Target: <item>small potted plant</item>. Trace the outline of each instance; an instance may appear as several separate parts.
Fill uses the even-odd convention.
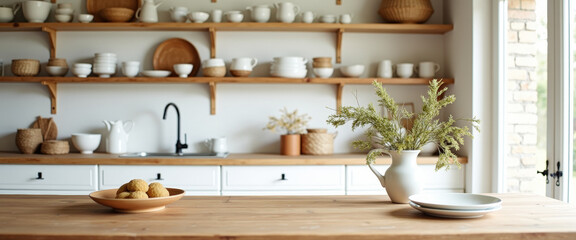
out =
[[[371,149],[374,136],[378,134],[379,143],[382,148],[373,149],[367,155],[366,160],[369,167],[378,178],[393,202],[400,203],[407,203],[410,195],[418,193],[421,188],[416,160],[421,148],[428,143],[436,143],[440,151],[439,159],[436,164],[436,170],[455,164],[460,165],[454,152],[464,143],[463,136],[473,136],[470,128],[466,126],[460,127],[453,125],[458,121],[450,115],[446,121],[442,121],[437,118],[441,109],[455,101],[455,95],[443,96],[447,88],[440,89],[442,81],[434,79],[430,82],[427,96],[420,96],[423,102],[422,111],[416,115],[397,105],[380,83],[374,80],[373,85],[379,98],[379,105],[388,110],[388,117],[382,116],[371,103],[366,107],[359,106],[357,107],[345,106],[341,108],[341,112],[329,116],[327,122],[336,127],[343,125],[348,122],[352,122],[352,129],[368,126],[372,130],[366,132],[367,139],[362,139],[352,142],[355,148],[366,150]],[[376,158],[384,153],[392,157],[392,163],[383,177],[372,165]],[[479,120],[475,118],[461,120],[470,122],[475,129],[479,131]],[[402,122],[412,121],[412,129],[403,128]]]
[[[265,128],[266,129],[275,132],[279,131],[282,132],[281,139],[281,154],[295,156],[300,155],[301,136],[300,134],[304,133],[306,127],[310,118],[307,114],[298,115],[297,109],[290,113],[286,108],[280,110],[282,114],[280,117],[275,117],[273,116],[269,117],[269,121]]]

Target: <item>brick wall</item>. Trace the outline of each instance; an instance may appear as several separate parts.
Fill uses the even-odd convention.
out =
[[[536,24],[535,0],[509,0],[508,13],[508,39],[507,86],[508,90],[507,99],[507,139],[508,143],[507,150],[507,187],[509,192],[532,192],[539,191],[537,181],[543,181],[536,176],[536,163],[537,127],[538,117],[536,104],[538,100],[536,74],[537,61],[536,54],[536,43],[537,39]]]

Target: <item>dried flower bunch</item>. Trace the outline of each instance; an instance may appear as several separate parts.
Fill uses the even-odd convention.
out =
[[[439,160],[436,164],[436,170],[446,167],[447,170],[452,163],[461,166],[452,150],[457,151],[464,142],[463,136],[473,136],[468,126],[458,127],[453,125],[458,121],[450,115],[447,121],[441,121],[437,118],[441,109],[455,101],[455,95],[442,96],[447,88],[439,89],[443,82],[435,79],[430,82],[427,96],[421,96],[423,104],[421,113],[417,114],[413,121],[413,126],[410,130],[403,128],[401,122],[406,121],[412,121],[414,113],[409,112],[404,108],[400,108],[378,81],[373,82],[378,98],[379,105],[387,109],[390,117],[384,117],[377,112],[374,106],[370,104],[366,107],[354,107],[348,106],[342,107],[341,112],[330,116],[326,122],[336,127],[343,125],[348,121],[352,121],[352,131],[359,127],[369,126],[374,130],[366,132],[367,140],[357,140],[353,142],[353,147],[364,150],[369,150],[372,146],[371,138],[378,132],[381,136],[380,145],[385,146],[385,149],[375,150],[366,156],[367,164],[373,163],[378,156],[382,155],[384,151],[420,150],[426,144],[432,142],[437,143],[440,150]],[[479,119],[474,118],[470,119],[457,119],[471,122],[473,127],[479,132]]]
[[[290,113],[286,108],[280,110],[282,114],[280,117],[275,117],[273,116],[269,117],[269,121],[265,129],[275,132],[278,130],[282,131],[285,134],[301,134],[305,132],[305,129],[310,119],[310,117],[306,114],[298,115],[297,109]]]

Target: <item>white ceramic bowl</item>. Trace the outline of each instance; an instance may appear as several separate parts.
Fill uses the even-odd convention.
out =
[[[76,67],[72,68],[72,73],[76,76],[82,78],[86,78],[91,72],[92,71],[91,68],[81,67]]]
[[[337,16],[333,15],[324,15],[320,17],[320,21],[323,23],[335,23],[337,20]]]
[[[141,72],[143,76],[150,77],[168,77],[171,73],[171,71],[159,70],[145,70]]]
[[[72,19],[72,15],[60,14],[58,14],[54,16],[56,20],[56,21],[61,22],[70,22]]]
[[[244,15],[242,13],[238,12],[230,13],[230,12],[226,14],[228,21],[233,22],[242,22]]]
[[[192,64],[174,64],[173,67],[174,71],[179,77],[184,78],[188,77],[188,75],[192,72],[193,66]]]
[[[52,4],[50,2],[42,1],[23,1],[22,4],[23,13],[25,18],[28,22],[41,23],[45,21],[50,13]]]
[[[334,69],[335,68],[313,68],[313,72],[316,77],[321,78],[328,78],[332,76]]]
[[[432,155],[438,151],[438,147],[436,143],[431,142],[424,145],[421,150],[420,155],[424,156],[428,156]]]
[[[203,12],[192,12],[188,14],[189,19],[193,22],[196,23],[202,23],[206,21],[209,17],[210,16],[209,13]]]
[[[79,22],[85,23],[89,23],[90,22],[94,19],[94,15],[90,14],[78,14],[78,18],[77,16]]]
[[[92,70],[93,70],[94,74],[96,74],[100,76],[98,77],[104,78],[108,78],[112,75],[116,73],[116,68],[114,67],[104,67],[98,66],[98,67],[95,65]]]
[[[225,63],[223,59],[215,58],[211,58],[213,59],[208,59],[203,61],[202,64],[202,68],[214,67],[218,67],[225,66]]]
[[[58,15],[72,15],[74,11],[72,8],[57,8],[59,9],[55,9],[55,14]]]
[[[349,66],[344,66],[340,68],[341,73],[346,77],[359,77],[364,73],[365,67],[364,65],[351,65]]]
[[[76,68],[86,68],[90,69],[92,68],[92,64],[86,63],[75,63],[74,66]]]
[[[309,61],[306,58],[302,57],[289,56],[287,57],[273,57],[274,63],[281,64],[305,64]]]
[[[69,69],[67,68],[69,67],[57,66],[46,66],[46,70],[50,76],[65,76]]]
[[[294,78],[302,78],[306,77],[307,73],[307,70],[275,70],[277,71],[272,71],[270,72],[271,76],[277,77]]]
[[[75,148],[79,150],[82,154],[92,154],[94,150],[96,150],[100,144],[101,140],[101,134],[94,134],[78,133],[74,133],[76,134],[72,134],[71,140]]]

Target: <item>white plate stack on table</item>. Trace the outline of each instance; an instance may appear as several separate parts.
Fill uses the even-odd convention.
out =
[[[271,65],[270,72],[271,76],[275,77],[294,78],[302,78],[306,77],[307,73],[306,62],[307,64],[308,60],[302,57],[275,57],[273,62]]]
[[[100,76],[98,77],[104,78],[108,78],[116,73],[116,71],[117,57],[115,53],[96,53],[94,58],[93,71],[96,74]]]
[[[423,194],[416,194],[409,197],[409,202],[410,206],[428,215],[437,217],[450,218],[476,218],[481,217],[488,213],[496,211],[501,209],[502,200],[496,197],[475,194],[461,193],[425,193]]]

